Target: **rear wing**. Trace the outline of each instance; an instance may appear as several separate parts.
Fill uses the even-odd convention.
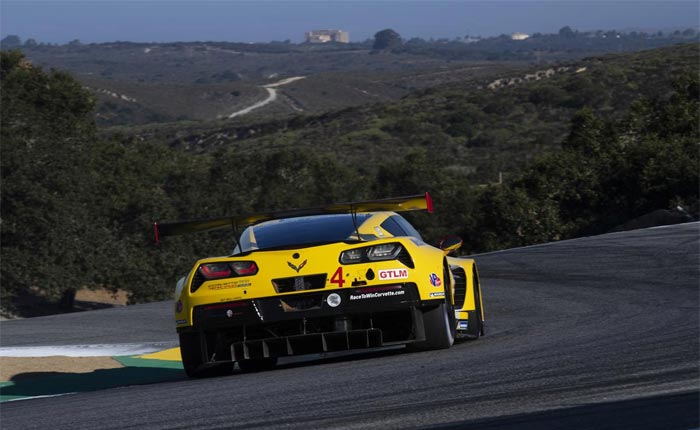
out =
[[[153,224],[156,243],[162,237],[231,228],[236,231],[240,228],[270,220],[316,215],[349,213],[353,214],[380,211],[391,211],[398,212],[403,211],[426,210],[431,214],[433,210],[433,202],[428,192],[424,194],[392,198],[344,203],[331,204],[313,208],[285,210],[280,211],[197,220],[166,222]]]

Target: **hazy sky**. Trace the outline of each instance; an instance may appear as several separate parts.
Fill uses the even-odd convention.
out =
[[[19,35],[22,39],[33,38],[40,42],[64,43],[77,38],[85,43],[118,41],[153,42],[178,41],[227,41],[260,42],[289,39],[294,42],[301,42],[305,31],[316,29],[340,29],[349,31],[351,41],[363,41],[381,29],[392,28],[404,37],[443,38],[470,35],[492,36],[516,32],[535,33],[553,33],[565,25],[581,31],[602,29],[607,30],[697,28],[700,24],[700,1],[604,1],[600,0],[516,1],[426,1],[387,0],[381,1],[227,1],[159,0],[134,1],[94,0],[70,1],[58,0],[0,0],[0,35],[4,37],[9,34]]]

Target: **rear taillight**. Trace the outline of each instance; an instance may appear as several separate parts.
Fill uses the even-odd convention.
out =
[[[367,247],[354,249],[343,251],[340,255],[339,260],[341,264],[351,264],[362,263],[372,261],[384,261],[397,259],[403,248],[400,243],[390,243],[388,244],[383,244]]]
[[[205,263],[200,265],[197,270],[191,284],[190,291],[193,293],[206,281],[221,279],[241,277],[248,276],[252,276],[258,273],[258,267],[254,261],[235,261],[233,262],[227,262]]]
[[[209,264],[204,264],[199,267],[199,270],[206,280],[215,279],[226,278],[231,276],[232,270],[228,263],[207,263]]]
[[[396,258],[400,252],[402,248],[400,244],[393,243],[395,244],[385,244],[374,246],[368,249],[367,254],[367,258],[371,261],[391,260]]]
[[[257,274],[258,269],[254,261],[242,261],[240,262],[235,262],[229,263],[234,272],[239,276],[249,276]]]

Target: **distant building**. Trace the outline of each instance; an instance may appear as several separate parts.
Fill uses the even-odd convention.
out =
[[[475,43],[481,41],[481,37],[477,37],[465,36],[463,40],[461,41],[464,43]]]
[[[339,30],[313,30],[315,31],[305,32],[305,38],[307,43],[325,43],[332,42],[345,43],[349,43],[349,33],[345,31]]]
[[[524,33],[516,32],[511,35],[511,39],[514,40],[520,41],[528,39],[530,37],[529,35]]]

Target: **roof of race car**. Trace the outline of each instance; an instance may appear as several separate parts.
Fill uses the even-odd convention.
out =
[[[356,241],[358,228],[377,214],[370,213],[356,214],[354,220],[352,214],[341,214],[321,215],[281,219],[268,221],[248,227],[241,235],[238,249],[245,251],[259,249],[267,249],[287,246],[317,243],[326,243],[350,240],[354,238]],[[384,220],[387,216],[380,216]]]
[[[257,250],[263,250],[353,241],[368,241],[399,236],[411,236],[421,239],[420,234],[402,217],[394,212],[383,211],[358,214],[342,214],[320,215],[266,221],[247,228],[242,234],[233,254]]]
[[[265,221],[286,219],[318,215],[343,214],[356,214],[383,211],[401,211],[424,210],[432,213],[433,205],[429,193],[424,194],[384,199],[332,204],[314,208],[300,209],[234,216],[200,220],[182,221],[159,223],[154,223],[154,230],[156,242],[163,236],[175,235],[229,228],[237,229],[243,227],[258,224]]]

